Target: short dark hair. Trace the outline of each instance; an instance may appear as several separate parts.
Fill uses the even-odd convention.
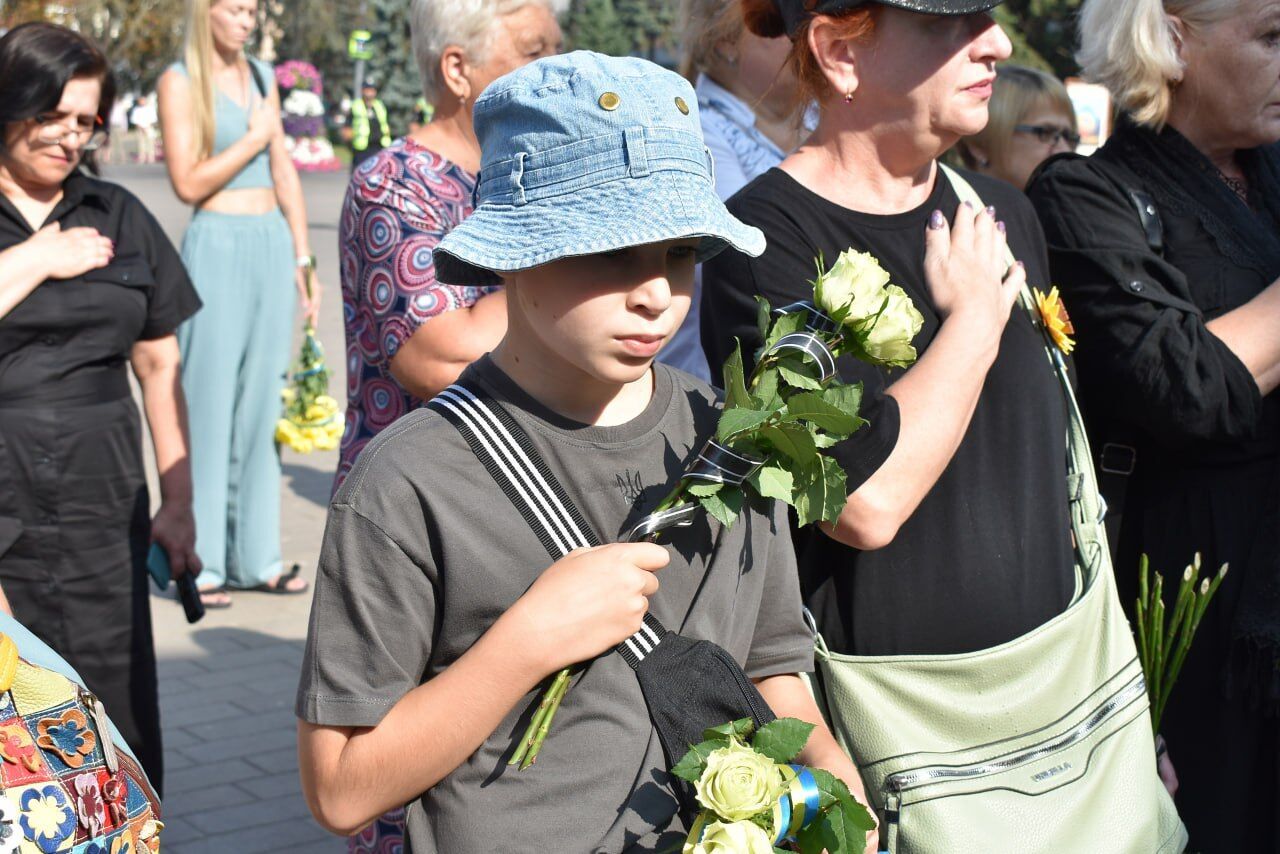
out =
[[[65,27],[45,22],[33,22],[16,26],[0,39],[0,132],[5,131],[11,123],[28,120],[57,108],[68,81],[81,78],[96,78],[101,82],[101,92],[97,112],[98,127],[109,131],[109,120],[115,95],[114,79],[106,56],[87,38]],[[87,152],[82,161],[92,170],[97,171],[92,152]],[[0,138],[0,149],[4,143],[4,133]]]

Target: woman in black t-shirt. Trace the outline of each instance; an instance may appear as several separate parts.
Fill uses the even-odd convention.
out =
[[[179,353],[174,330],[201,306],[177,254],[154,218],[125,189],[84,175],[78,168],[97,144],[113,98],[106,58],[80,35],[47,23],[18,26],[0,40],[0,431],[0,587],[14,616],[63,656],[98,696],[159,790],[162,758],[155,661],[148,599],[146,557],[152,539],[167,550],[175,576],[197,571],[184,398],[178,380]],[[162,502],[153,521],[143,467],[140,423],[125,371],[130,365],[139,381],[160,475]]]
[[[738,337],[748,355],[759,345],[753,297],[760,294],[775,306],[810,297],[815,257],[831,260],[848,247],[873,253],[910,296],[926,320],[915,342],[921,358],[907,371],[883,372],[849,358],[840,365],[844,380],[864,383],[863,414],[870,423],[833,451],[849,476],[850,495],[839,522],[823,531],[805,530],[796,535],[803,589],[830,648],[859,655],[943,654],[985,649],[1020,636],[1066,609],[1074,589],[1064,451],[1065,420],[1062,397],[1039,332],[1014,300],[1026,279],[1044,288],[1048,273],[1042,236],[1028,201],[1011,186],[976,175],[966,176],[991,208],[979,212],[961,204],[935,159],[959,139],[984,127],[995,63],[1009,56],[1010,42],[983,8],[997,3],[911,0],[911,8],[929,7],[936,15],[897,8],[898,0],[825,0],[814,15],[795,0],[747,0],[747,25],[762,36],[790,33],[798,75],[822,110],[818,130],[794,155],[744,188],[727,206],[737,217],[763,230],[769,242],[764,256],[715,259],[704,269],[703,344],[713,364],[722,362]],[[1003,278],[1005,240],[1022,263]]]

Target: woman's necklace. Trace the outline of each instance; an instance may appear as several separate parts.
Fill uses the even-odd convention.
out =
[[[1248,187],[1246,183],[1243,179],[1232,177],[1219,168],[1215,167],[1219,177],[1236,196],[1242,201],[1248,204]]]

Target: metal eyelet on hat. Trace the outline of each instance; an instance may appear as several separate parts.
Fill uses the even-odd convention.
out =
[[[688,105],[682,97],[676,96],[674,100],[675,105],[680,112],[685,115],[688,115],[690,111]]]
[[[613,111],[617,109],[620,104],[620,99],[619,95],[613,92],[605,92],[598,98],[598,105],[603,109],[607,111]]]

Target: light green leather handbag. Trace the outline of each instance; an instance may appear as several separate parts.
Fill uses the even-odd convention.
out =
[[[1102,519],[1103,511],[1084,428],[1059,350],[1046,339],[1046,349],[1062,387],[1068,412],[1068,484],[1076,552],[1077,591],[1067,610],[1035,630],[997,647],[969,654],[858,657],[831,653],[818,638],[817,665],[833,732],[858,765],[870,798],[882,817],[881,840],[893,854],[1023,853],[1176,854],[1187,846],[1186,832],[1157,774],[1146,690],[1131,631],[1117,596]],[[961,176],[943,167],[961,199],[983,206],[975,191]],[[1021,299],[1037,326],[1044,328],[1030,292],[1025,288]]]

